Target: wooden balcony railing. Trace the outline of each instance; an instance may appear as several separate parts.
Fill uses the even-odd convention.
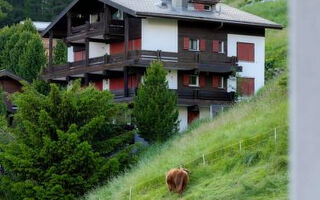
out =
[[[171,90],[177,93],[178,97],[178,98],[182,99],[199,100],[208,100],[223,101],[227,101],[229,102],[234,101],[235,96],[234,92],[229,93],[225,91],[203,90],[205,89],[180,89],[176,90]],[[122,90],[114,90],[110,91],[114,96],[116,100],[120,99],[125,97],[124,89],[120,89]],[[132,97],[137,94],[138,88],[129,88],[128,91],[128,97]]]
[[[72,37],[80,34],[89,33],[97,33],[102,34],[106,30],[104,21],[99,22],[90,24],[91,23],[87,22],[85,24],[77,26],[71,28],[71,32],[69,36],[67,37]],[[120,20],[112,20],[110,24],[109,25],[109,33],[107,34],[116,35],[123,35],[124,33],[124,22]]]
[[[127,62],[130,62],[130,65],[142,66],[147,67],[151,62],[155,60],[160,60],[164,62],[165,67],[186,70],[192,70],[197,69],[210,72],[219,72],[223,73],[230,72],[234,70],[241,71],[242,68],[237,65],[237,57],[228,57],[224,55],[220,55],[216,56],[211,53],[190,52],[184,53],[177,53],[157,51],[136,50],[132,51],[129,51],[126,61],[125,59],[125,54],[123,53],[111,55],[106,55],[101,57],[93,58],[88,59],[88,63],[84,60],[70,63],[63,65],[59,65],[46,68],[44,75],[49,76],[56,73],[63,75],[68,73],[68,70],[75,70],[80,69],[83,71],[85,67],[90,67],[91,70],[96,66],[100,67],[106,65],[119,64]]]

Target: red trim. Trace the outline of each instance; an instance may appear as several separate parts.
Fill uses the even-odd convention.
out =
[[[215,75],[213,75],[212,80],[212,84],[213,88],[218,88],[219,86],[219,76]]]
[[[206,51],[206,40],[202,39],[200,41],[200,51]]]
[[[112,78],[108,81],[110,81],[110,90],[119,90],[124,89],[124,78],[122,77],[120,78]]]
[[[188,50],[189,48],[189,38],[188,37],[184,37],[184,50]]]
[[[205,87],[206,85],[206,76],[204,75],[200,75],[199,78],[200,79],[199,82],[200,87]]]
[[[188,86],[189,84],[189,75],[188,74],[184,74],[183,77],[183,84],[184,86]]]
[[[74,52],[74,62],[81,61],[85,60],[86,52],[87,51],[77,51],[79,52]]]
[[[218,53],[219,51],[219,41],[217,40],[213,40],[213,48],[212,46],[213,52]]]
[[[103,81],[101,80],[102,81],[98,81],[94,82],[95,87],[99,90],[102,91],[103,89]]]
[[[129,76],[128,81],[128,88],[133,88],[131,89],[137,88],[138,85],[137,78],[136,76]]]
[[[120,42],[116,43],[111,43],[110,46],[110,54],[112,55],[116,54],[123,53],[125,48],[124,47],[124,42]],[[131,40],[130,39],[128,48],[129,52],[131,50],[141,50],[141,39],[137,39],[133,40]]]

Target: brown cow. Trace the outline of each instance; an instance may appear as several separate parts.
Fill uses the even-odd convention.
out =
[[[166,181],[169,191],[175,191],[179,193],[181,195],[183,192],[189,180],[189,171],[185,169],[181,168],[181,169],[174,168],[176,169],[172,169],[167,173],[166,177]]]

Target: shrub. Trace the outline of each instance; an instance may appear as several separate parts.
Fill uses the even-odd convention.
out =
[[[14,95],[14,101],[19,108],[15,118],[16,126],[13,131],[15,137],[14,141],[0,149],[0,163],[4,168],[6,173],[1,178],[0,191],[12,199],[74,199],[82,195],[96,184],[108,179],[127,167],[136,160],[132,153],[132,147],[133,133],[124,129],[124,125],[118,120],[125,111],[125,106],[112,103],[112,96],[108,91],[101,92],[92,87],[80,88],[80,80],[67,89],[60,89],[55,85],[51,85],[49,95],[40,94],[35,87],[27,85],[23,87],[24,93]]]

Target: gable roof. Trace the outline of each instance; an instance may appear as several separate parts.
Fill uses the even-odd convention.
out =
[[[245,12],[219,2],[216,6],[219,12],[203,12],[191,11],[179,9],[175,9],[170,6],[166,8],[159,6],[160,0],[98,0],[98,1],[116,8],[136,17],[153,17],[170,18],[179,19],[194,20],[203,21],[220,22],[234,24],[239,24],[257,26],[265,28],[282,29],[282,26],[269,20],[265,19],[249,13]],[[48,36],[48,32],[64,17],[71,8],[77,4],[81,0],[73,0],[59,15],[47,28],[42,34],[42,36]]]
[[[16,82],[20,82],[24,80],[20,77],[5,69],[4,70],[0,70],[0,78],[7,77],[11,78],[12,79],[18,81]]]
[[[262,27],[269,28],[281,29],[282,26],[269,20],[265,19],[249,13],[245,12],[222,3],[218,3],[216,6],[219,11],[221,7],[221,12],[203,12],[183,10],[179,9],[175,9],[170,6],[163,8],[159,6],[158,7],[160,0],[98,0],[104,3],[110,5],[119,9],[126,9],[129,14],[140,17],[148,17],[146,16],[155,17],[161,17],[183,19],[190,19],[204,21],[223,22],[227,23],[240,24],[260,26]]]

